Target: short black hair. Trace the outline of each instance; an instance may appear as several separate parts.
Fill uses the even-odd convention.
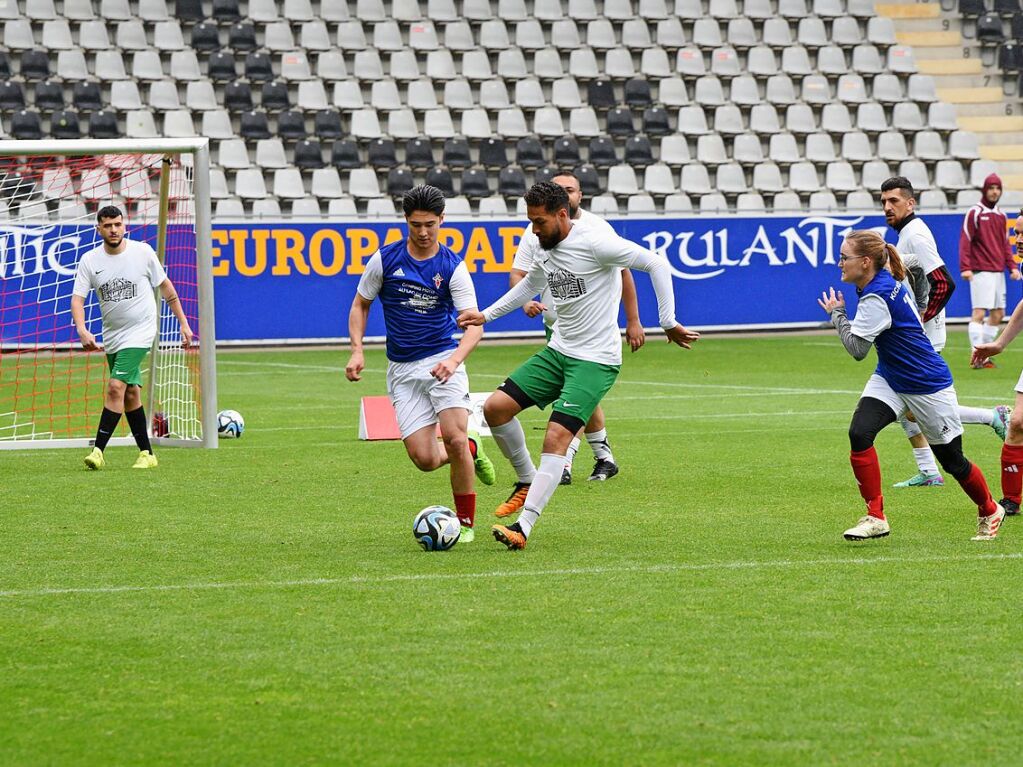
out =
[[[559,185],[549,181],[535,183],[526,193],[524,197],[527,206],[536,207],[541,206],[549,213],[555,213],[562,209],[568,210],[569,200],[567,192]]]
[[[562,169],[555,172],[551,177],[552,179],[558,177],[569,177],[574,179],[578,182],[580,180],[578,176],[574,170],[566,169]]]
[[[98,224],[101,223],[103,219],[111,219],[121,217],[123,217],[123,213],[118,207],[111,205],[107,205],[98,210],[96,219]]]
[[[402,206],[406,219],[415,211],[427,211],[439,216],[443,215],[446,202],[443,192],[435,186],[422,184],[414,187],[404,194],[402,201]]]
[[[908,178],[900,176],[890,178],[883,182],[880,188],[881,192],[886,192],[894,190],[903,190],[908,198],[915,198],[915,190]]]

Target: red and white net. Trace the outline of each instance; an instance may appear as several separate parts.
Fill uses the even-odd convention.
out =
[[[96,232],[95,212],[104,205],[115,205],[124,212],[128,238],[149,243],[161,256],[194,332],[198,335],[197,257],[192,169],[180,156],[149,154],[121,154],[63,157],[0,156],[0,445],[90,439],[95,435],[108,374],[104,352],[83,352],[71,318],[70,305],[76,265],[83,254],[102,243]],[[198,350],[182,350],[178,321],[159,296],[159,328],[153,353],[143,367],[143,401],[154,424],[154,435],[189,440],[201,439],[201,400]],[[166,171],[169,178],[165,249],[158,248],[161,176]],[[100,311],[93,293],[85,304],[88,329],[102,341]],[[130,433],[122,419],[119,437]]]

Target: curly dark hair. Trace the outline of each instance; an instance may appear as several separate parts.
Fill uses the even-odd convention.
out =
[[[439,216],[443,215],[445,208],[445,198],[442,191],[436,187],[426,184],[422,184],[414,187],[404,194],[402,201],[402,208],[406,217],[410,216],[414,211],[427,211]]]
[[[900,190],[904,192],[907,197],[911,198],[915,197],[915,190],[910,180],[905,177],[898,176],[890,178],[883,182],[880,188],[880,192],[886,192],[894,190]]]
[[[103,219],[112,219],[124,216],[121,210],[115,206],[111,205],[107,205],[99,209],[97,213],[97,224],[101,223]]]
[[[534,207],[542,206],[549,213],[555,213],[561,209],[569,210],[569,200],[567,192],[559,185],[549,181],[536,183],[523,195],[527,206]]]

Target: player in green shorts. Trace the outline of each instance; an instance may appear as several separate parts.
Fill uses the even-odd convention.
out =
[[[540,515],[559,485],[569,445],[616,379],[621,363],[621,336],[618,324],[622,269],[637,269],[648,272],[657,298],[659,321],[669,341],[687,349],[699,336],[676,322],[671,271],[666,259],[603,228],[570,218],[568,194],[562,187],[549,181],[533,185],[525,196],[527,214],[542,249],[525,278],[484,311],[468,310],[459,314],[459,326],[483,325],[520,307],[547,287],[558,316],[549,344],[513,372],[486,401],[483,412],[496,443],[517,472],[518,479],[508,500],[495,511],[500,518],[522,510],[514,524],[493,527],[494,537],[510,549],[523,549]],[[552,405],[539,466],[533,465],[517,413],[529,406],[544,407]]]
[[[618,474],[619,468],[611,448],[602,408],[598,405],[581,433],[575,436],[569,446],[560,484],[572,484],[572,463],[581,443],[580,437],[584,437],[593,453],[594,467],[587,481],[604,481]],[[581,208],[583,198],[578,177],[571,170],[561,170],[550,180],[566,191],[569,199],[569,216],[575,222],[589,224],[606,230],[611,237],[617,236],[613,228],[603,219]],[[626,340],[634,353],[645,344],[645,332],[640,321],[637,296],[633,279],[628,270],[622,270],[622,300],[626,321]],[[520,239],[509,276],[509,287],[513,287],[526,276],[533,262],[543,251],[535,234],[527,228]],[[557,320],[549,292],[546,288],[538,301],[528,301],[522,308],[529,318],[542,315],[547,342],[551,339],[553,326]]]
[[[182,347],[191,347],[193,334],[174,288],[152,248],[145,243],[126,239],[122,212],[114,206],[105,206],[97,212],[97,232],[103,244],[84,254],[77,265],[71,305],[72,317],[83,348],[89,352],[105,348],[110,374],[104,394],[104,405],[93,449],[84,460],[86,467],[95,471],[105,465],[104,451],[123,413],[126,418],[140,452],[132,468],[151,469],[159,465],[151,447],[141,395],[142,378],[141,366],[151,348],[157,332],[157,309],[154,288],[158,288],[180,324]],[[95,290],[102,318],[103,347],[88,329],[85,319],[85,300],[91,290]]]

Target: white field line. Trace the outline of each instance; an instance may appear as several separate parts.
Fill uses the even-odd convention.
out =
[[[288,588],[340,585],[368,585],[401,582],[477,580],[534,577],[634,574],[651,574],[737,570],[788,569],[885,564],[968,563],[1001,560],[1020,560],[1023,553],[990,553],[965,556],[898,557],[892,556],[835,558],[807,560],[744,560],[702,563],[646,565],[641,566],[561,568],[534,570],[500,570],[470,573],[428,573],[283,580],[184,583],[180,584],[131,585],[91,587],[46,588],[0,590],[0,598],[23,598],[86,594],[104,594]]]

